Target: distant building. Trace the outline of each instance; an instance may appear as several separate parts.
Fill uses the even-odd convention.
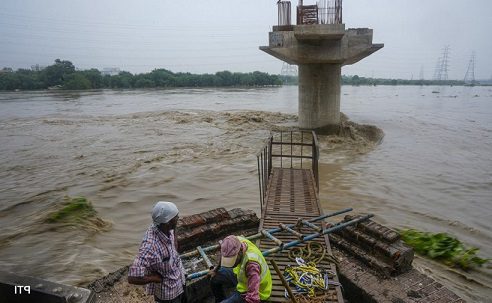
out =
[[[0,70],[0,73],[12,73],[13,71],[13,69],[9,67],[4,67],[4,68]]]
[[[103,70],[101,72],[102,75],[108,75],[112,76],[117,75],[120,73],[120,69],[118,68],[112,67],[114,68],[103,68]]]
[[[31,68],[32,71],[40,71],[46,68],[46,66],[42,66],[38,64],[34,65],[32,65]]]

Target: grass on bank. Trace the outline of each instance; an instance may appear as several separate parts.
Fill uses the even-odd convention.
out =
[[[409,229],[400,231],[402,239],[406,244],[414,248],[415,251],[420,254],[439,261],[449,266],[458,267],[467,270],[477,266],[481,266],[488,262],[490,259],[483,258],[476,256],[480,249],[472,247],[466,247],[462,242],[446,233],[434,233],[424,232],[413,229]]]

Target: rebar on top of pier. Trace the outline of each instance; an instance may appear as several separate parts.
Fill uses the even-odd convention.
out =
[[[320,24],[342,24],[342,0],[321,0],[317,2],[318,10],[318,18]]]
[[[299,4],[297,8],[297,25],[312,24],[342,24],[342,0],[318,0],[315,5],[304,5],[303,1],[299,1]]]

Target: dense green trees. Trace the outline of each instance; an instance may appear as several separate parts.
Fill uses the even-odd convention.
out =
[[[75,72],[75,66],[69,61],[61,61],[60,59],[56,59],[54,64],[47,67],[41,72],[41,76],[42,76],[44,81],[48,87],[59,85],[63,85],[65,78]]]
[[[103,75],[98,69],[77,70],[71,61],[56,59],[54,64],[49,66],[42,70],[36,71],[21,69],[14,71],[8,68],[0,69],[0,90],[26,90],[54,88],[73,90],[110,88],[118,89],[131,88],[155,88],[178,87],[214,87],[251,86],[297,85],[298,79],[294,76],[277,76],[257,71],[250,73],[241,73],[226,71],[221,71],[214,74],[207,74],[175,73],[165,69],[156,69],[149,73],[135,74],[124,71],[115,76]],[[357,75],[349,76],[343,75],[341,84],[348,85],[464,85],[463,81],[450,80],[446,81],[387,79],[366,78]]]
[[[91,89],[92,87],[91,81],[85,77],[82,73],[73,73],[65,76],[65,79],[63,83],[63,88],[69,90],[78,90]]]
[[[105,84],[104,79],[99,70],[95,69],[89,69],[91,70],[86,70],[79,72],[76,74],[80,74],[87,79],[90,83],[90,88],[97,89],[105,87],[107,87]]]
[[[14,71],[7,69],[0,70],[0,90],[14,90],[18,89],[22,90],[56,88],[61,88],[71,90],[75,90],[109,88],[154,88],[177,87],[219,87],[242,86],[263,86],[280,85],[283,83],[278,76],[256,71],[252,73],[233,73],[229,71],[223,71],[211,74],[174,73],[165,69],[156,69],[149,73],[139,74],[133,74],[124,71],[115,76],[103,75],[97,69],[81,70],[76,70],[75,66],[69,61],[56,59],[54,64],[49,66],[42,70],[36,71],[21,69]]]

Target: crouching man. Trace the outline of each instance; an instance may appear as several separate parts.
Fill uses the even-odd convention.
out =
[[[268,302],[272,289],[272,280],[269,268],[260,250],[250,241],[243,237],[230,235],[223,240],[221,244],[221,254],[220,265],[208,272],[211,279],[211,283],[212,291],[215,297],[215,302],[230,303],[251,303]],[[225,289],[235,287],[235,291],[230,296],[226,298]]]

